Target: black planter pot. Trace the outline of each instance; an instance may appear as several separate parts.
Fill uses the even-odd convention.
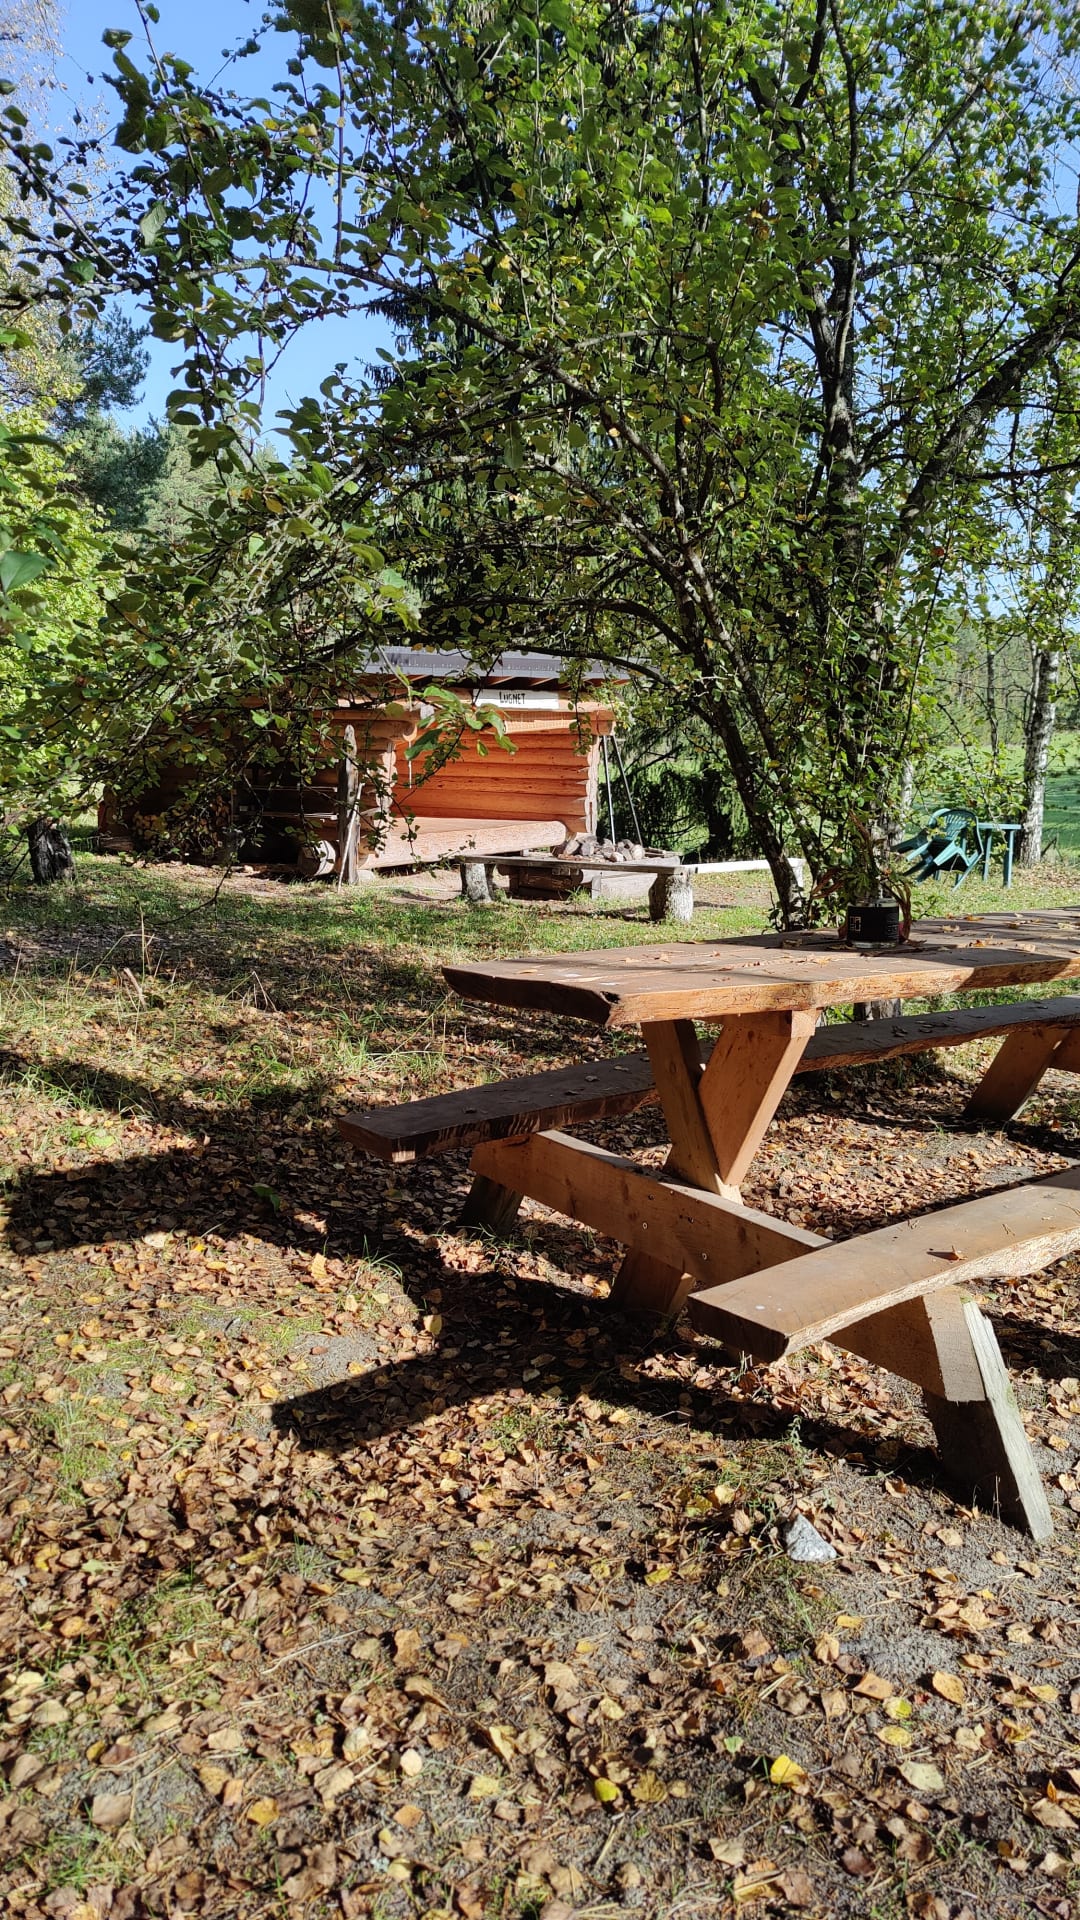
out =
[[[851,906],[846,910],[845,938],[848,943],[863,946],[895,945],[900,943],[900,908],[897,902],[880,902]]]

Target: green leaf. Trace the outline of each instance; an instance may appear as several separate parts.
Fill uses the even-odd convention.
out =
[[[50,557],[39,553],[8,550],[0,559],[0,585],[5,593],[11,593],[29,584],[52,564]]]
[[[163,229],[166,219],[166,209],[163,203],[155,202],[139,222],[139,231],[145,246],[151,246]]]

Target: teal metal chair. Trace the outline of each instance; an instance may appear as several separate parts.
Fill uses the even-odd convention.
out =
[[[971,870],[983,860],[985,851],[979,823],[974,811],[966,808],[946,807],[935,811],[918,833],[898,845],[896,852],[912,854],[912,862],[905,870],[905,876],[924,881],[951,871],[955,875],[954,884],[960,886]]]

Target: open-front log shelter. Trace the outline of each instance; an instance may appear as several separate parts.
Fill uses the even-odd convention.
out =
[[[424,864],[465,854],[522,853],[555,848],[570,835],[596,831],[601,742],[613,729],[613,713],[604,689],[607,676],[599,666],[586,671],[583,690],[570,691],[558,656],[509,651],[483,672],[463,654],[387,647],[371,659],[369,670],[324,715],[331,739],[342,746],[303,782],[279,766],[272,775],[251,774],[231,797],[230,837],[244,859],[297,860],[306,872],[355,878],[361,871]],[[485,733],[466,732],[455,755],[432,770],[423,755],[411,759],[407,751],[431,716],[422,691],[434,683],[444,684],[477,707],[499,709],[510,750]],[[99,819],[106,845],[150,845],[155,825],[176,798],[185,776],[164,771],[159,787],[120,809],[106,797]]]

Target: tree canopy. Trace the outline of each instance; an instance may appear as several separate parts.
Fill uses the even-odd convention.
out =
[[[380,301],[401,319],[402,339],[378,380],[340,369],[288,421],[299,460],[325,480],[318,511],[339,526],[362,524],[423,595],[425,633],[483,654],[520,637],[625,664],[707,725],[727,759],[751,827],[794,909],[781,849],[796,845],[822,874],[849,840],[851,814],[882,818],[920,715],[928,661],[951,629],[945,614],[973,515],[1014,468],[1017,424],[1080,329],[1080,230],[1066,181],[1080,105],[1062,76],[1076,48],[1076,21],[1066,6],[821,0],[798,13],[765,4],[725,12],[691,0],[668,5],[310,5],[294,0],[273,21],[290,53],[272,100],[250,101],[198,85],[183,59],[157,48],[152,7],[142,56],[125,33],[110,33],[129,169],[116,174],[96,221],[52,190],[52,159],[8,124],[13,160],[26,190],[53,201],[52,233],[26,219],[15,235],[56,297],[86,302],[121,284],[145,302],[154,332],[180,346],[183,375],[170,406],[201,454],[228,461],[245,426],[254,432],[266,368],[297,328]]]

